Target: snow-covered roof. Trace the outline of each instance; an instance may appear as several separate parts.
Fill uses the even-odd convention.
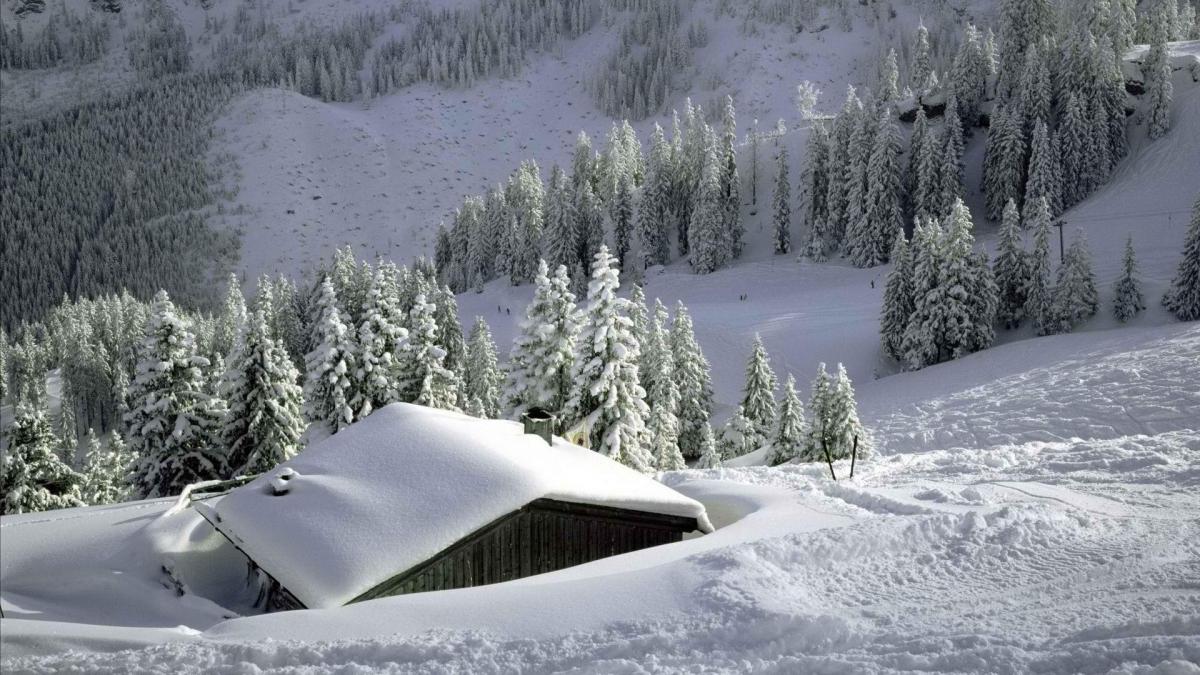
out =
[[[251,558],[310,608],[339,606],[397,574],[433,556],[475,530],[539,498],[544,498],[696,518],[702,530],[712,531],[702,504],[597,453],[556,438],[552,447],[514,422],[478,419],[461,414],[406,404],[391,404],[336,435],[314,445],[290,461],[226,495],[213,505],[220,527]],[[287,493],[276,497],[274,485],[286,469],[294,472],[286,482]]]

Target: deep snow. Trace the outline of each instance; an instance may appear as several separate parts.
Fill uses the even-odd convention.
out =
[[[841,480],[834,484],[820,464],[687,471],[663,475],[664,482],[704,503],[718,529],[711,535],[496,586],[391,598],[338,609],[285,613],[216,622],[181,598],[175,616],[204,632],[176,629],[171,617],[145,618],[149,628],[98,628],[83,624],[107,620],[99,588],[83,603],[49,592],[43,551],[28,542],[54,531],[61,541],[77,538],[78,559],[59,563],[58,574],[114,565],[83,559],[120,546],[120,536],[78,523],[95,517],[126,533],[138,526],[113,514],[138,508],[148,523],[164,503],[18,517],[4,522],[3,569],[5,613],[3,628],[5,672],[253,671],[320,672],[340,668],[402,672],[613,671],[621,672],[754,670],[784,672],[1195,672],[1200,649],[1200,505],[1194,500],[1200,472],[1200,325],[1181,324],[1158,328],[1091,332],[1007,345],[927,370],[868,383],[860,388],[864,420],[874,429],[880,453],[848,479],[848,462],[834,465]],[[983,402],[996,427],[972,425],[962,412]],[[111,585],[114,602],[144,589]],[[89,651],[61,653],[63,645],[86,646]],[[39,596],[38,615],[21,609]],[[1063,426],[1063,419],[1088,419],[1093,423]],[[137,643],[142,650],[111,651]]]

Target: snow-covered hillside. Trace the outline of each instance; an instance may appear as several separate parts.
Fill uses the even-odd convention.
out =
[[[1200,513],[1193,497],[1200,464],[1200,390],[1200,328],[1186,324],[1152,329],[1091,332],[1039,340],[1042,350],[1015,344],[860,387],[865,421],[875,430],[882,457],[858,465],[851,481],[847,462],[837,463],[837,484],[819,464],[668,473],[662,480],[705,504],[719,530],[710,535],[501,585],[385,599],[333,610],[302,611],[222,621],[210,603],[156,586],[158,571],[126,550],[153,542],[180,551],[194,520],[166,515],[167,501],[16,517],[3,523],[4,671],[319,672],[342,668],[396,672],[625,671],[912,672],[1195,672],[1200,656],[1200,547]],[[972,410],[984,410],[996,427],[971,424]],[[75,555],[57,559],[47,550],[68,546]]]

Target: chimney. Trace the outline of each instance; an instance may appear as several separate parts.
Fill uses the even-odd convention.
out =
[[[552,444],[552,437],[556,420],[555,415],[548,411],[539,407],[533,407],[522,414],[521,419],[526,434],[531,434],[539,436],[548,444]]]

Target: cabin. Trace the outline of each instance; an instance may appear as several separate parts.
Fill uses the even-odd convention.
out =
[[[243,554],[259,590],[260,607],[267,611],[331,607],[393,595],[468,587],[518,579],[682,539],[685,534],[713,530],[702,505],[653,479],[561,438],[527,433],[521,423],[483,419],[409,404],[391,404],[336,435],[310,446],[303,454],[225,494],[194,501],[192,507]]]

